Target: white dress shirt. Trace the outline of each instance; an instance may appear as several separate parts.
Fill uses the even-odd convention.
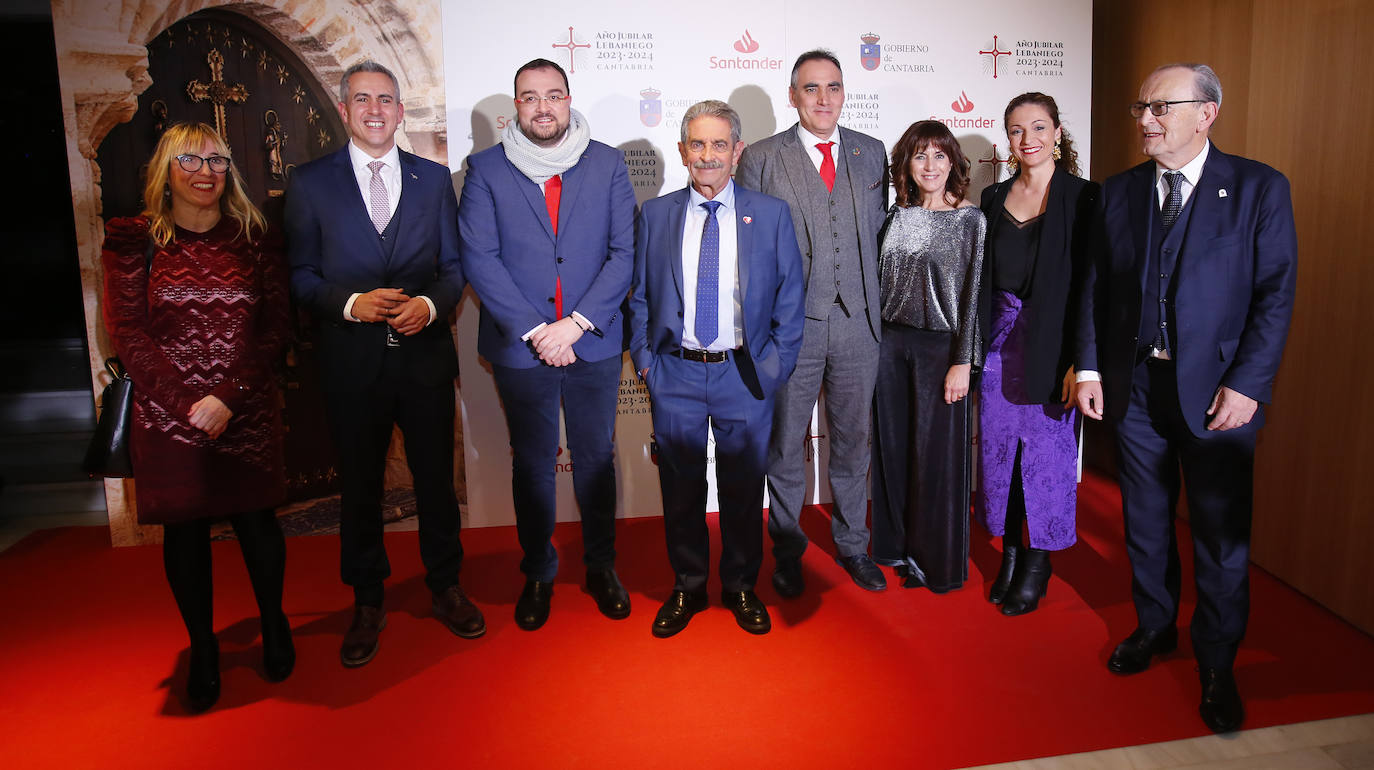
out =
[[[349,155],[364,206],[370,211],[372,170],[367,166],[374,161],[382,161],[385,165],[378,171],[387,194],[388,218],[394,217],[402,193],[402,176],[399,164],[399,152],[394,143],[387,153],[378,159],[369,155],[350,141],[348,145]],[[345,320],[359,322],[360,320],[352,315],[353,304],[362,293],[353,293],[346,302],[343,311]],[[429,309],[429,321],[431,324],[437,315],[436,308],[431,299],[421,295]]]
[[[835,164],[838,172],[838,154],[840,150],[839,137],[839,128],[837,124],[829,139],[820,137],[807,130],[799,123],[797,127],[797,135],[818,173],[823,162],[823,156],[821,150],[816,147],[817,144],[825,142],[834,142],[829,148],[832,160]]]
[[[743,334],[738,275],[737,230],[734,185],[731,181],[713,200],[723,204],[716,210],[716,219],[719,225],[719,262],[717,338],[708,345],[702,345],[695,335],[696,303],[701,241],[708,211],[700,205],[708,200],[694,188],[689,186],[689,201],[683,228],[682,246],[684,309],[682,347],[686,349],[706,350],[715,352],[732,350],[742,345]]]

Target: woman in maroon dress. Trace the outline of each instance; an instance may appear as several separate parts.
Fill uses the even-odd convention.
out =
[[[267,230],[265,220],[250,202],[224,140],[206,124],[178,124],[165,131],[149,163],[142,216],[109,220],[103,250],[105,323],[121,361],[135,383],[132,440],[138,522],[164,525],[163,566],[191,639],[186,701],[194,712],[210,708],[219,696],[218,645],[213,631],[210,535],[211,520],[228,517],[238,538],[261,615],[264,673],[278,682],[290,674],[296,661],[289,623],[281,607],[286,545],[272,507],[283,500],[285,491],[279,395],[272,367],[283,352],[290,317],[281,245]]]

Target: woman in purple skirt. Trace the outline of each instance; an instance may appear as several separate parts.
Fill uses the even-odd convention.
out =
[[[980,203],[988,224],[980,323],[987,353],[980,388],[980,460],[978,518],[992,535],[1003,535],[1003,561],[988,598],[1006,615],[1020,615],[1035,610],[1051,575],[1049,552],[1064,549],[1076,542],[1076,413],[1067,402],[1075,376],[1071,365],[1073,322],[1078,290],[1087,260],[1087,233],[1098,185],[1078,177],[1077,155],[1053,97],[1032,91],[1013,98],[1003,116],[1015,176],[985,189]]]

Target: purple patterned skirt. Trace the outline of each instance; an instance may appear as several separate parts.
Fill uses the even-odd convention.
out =
[[[1077,477],[1076,410],[1065,411],[1060,403],[1035,404],[1029,396],[1020,374],[1024,371],[1024,322],[1020,320],[1022,301],[1010,292],[996,291],[990,342],[980,388],[979,459],[980,467],[977,518],[990,533],[998,537],[1004,533],[1007,506],[1018,446],[1021,451],[1021,478],[1031,548],[1060,551],[1076,542],[1076,495]]]

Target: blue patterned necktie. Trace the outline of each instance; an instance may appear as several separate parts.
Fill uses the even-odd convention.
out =
[[[1178,218],[1182,207],[1182,188],[1183,174],[1178,171],[1167,171],[1163,176],[1169,188],[1162,212],[1163,223],[1166,230],[1172,227]]]
[[[707,217],[703,227],[700,247],[696,288],[694,334],[704,349],[718,338],[718,298],[720,279],[719,257],[720,241],[720,230],[715,211],[722,205],[719,201],[709,201],[699,204],[707,210]]]

